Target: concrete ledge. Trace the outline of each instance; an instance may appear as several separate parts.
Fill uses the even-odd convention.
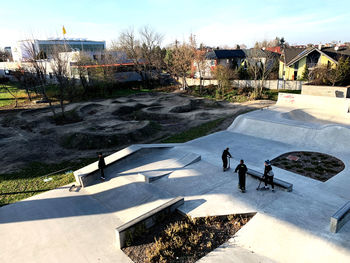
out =
[[[166,215],[171,213],[185,202],[183,197],[177,197],[152,210],[147,213],[132,220],[116,228],[116,246],[120,249],[126,246],[128,242],[132,241],[133,237],[142,234],[143,231],[153,226],[162,219]]]
[[[331,217],[330,226],[330,231],[334,233],[337,233],[340,229],[346,222],[350,220],[350,201],[343,206]]]
[[[108,156],[105,157],[106,167],[133,154],[142,149],[147,148],[170,148],[175,146],[179,144],[134,144]],[[90,184],[95,181],[99,176],[98,161],[90,164],[74,172],[75,180],[80,186],[84,187]]]
[[[293,184],[287,182],[279,179],[275,177],[274,177],[273,181],[275,185],[281,188],[286,191],[291,192],[293,189]],[[264,174],[257,171],[250,169],[248,169],[247,174],[257,179],[262,180]]]
[[[349,98],[350,96],[350,89],[349,87],[339,86],[327,86],[307,85],[302,85],[302,90],[301,94],[304,95],[323,96],[331,97],[344,98]]]

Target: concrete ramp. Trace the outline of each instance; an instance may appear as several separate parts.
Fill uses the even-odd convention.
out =
[[[200,160],[201,156],[197,154],[180,150],[176,148],[149,148],[145,149],[142,149],[133,155],[131,155],[119,162],[116,162],[106,169],[107,177],[133,175],[137,175],[144,178],[144,181],[149,183],[173,172],[177,170]]]
[[[280,93],[277,105],[264,110],[256,111],[239,116],[228,129],[228,131],[270,140],[305,148],[315,148],[319,151],[332,152],[350,152],[350,113],[348,113],[349,99],[320,97],[301,95]],[[325,105],[334,105],[334,111],[325,111]],[[338,143],[340,139],[343,143]]]
[[[299,124],[296,122],[290,122],[290,123],[283,121],[278,122],[278,117],[273,121],[266,119],[247,116],[242,116],[235,125],[229,130],[232,132],[241,133],[252,136],[299,146],[303,147],[307,147],[329,150],[336,152],[350,152],[350,129],[344,126],[334,124],[313,126],[308,126]],[[341,138],[343,143],[339,143],[339,138]]]

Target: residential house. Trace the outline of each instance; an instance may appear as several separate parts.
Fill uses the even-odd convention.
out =
[[[241,66],[247,67],[248,63],[254,62],[258,61],[258,63],[265,63],[267,55],[267,52],[271,51],[266,51],[259,49],[234,49],[230,50],[224,49],[217,49],[209,52],[205,55],[205,65],[201,75],[204,78],[208,79],[213,78],[213,72],[218,65],[221,65],[232,69],[236,69]],[[197,68],[194,65],[193,69],[195,73],[194,76],[195,78],[199,78],[200,75]]]
[[[328,67],[333,67],[337,64],[340,57],[350,57],[350,52],[349,48],[336,46],[337,47],[329,47],[323,48],[319,47],[297,48],[285,48],[282,53],[280,61],[279,70],[279,79],[290,80],[300,80],[302,77],[305,70],[305,65],[310,72],[317,66],[324,65]]]

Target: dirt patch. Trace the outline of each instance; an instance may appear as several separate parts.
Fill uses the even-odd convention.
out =
[[[211,216],[200,218],[193,218],[185,217],[175,212],[168,217],[162,222],[156,225],[144,233],[140,233],[127,241],[130,245],[122,250],[136,263],[153,262],[195,262],[207,254],[227,241],[252,218],[253,215],[235,215]]]
[[[142,140],[146,136],[154,135],[159,131],[159,127],[153,123],[146,121],[136,129],[135,125],[131,132],[114,134],[115,133],[102,133],[103,129],[102,128],[97,130],[98,133],[88,132],[69,133],[62,136],[60,140],[60,143],[62,147],[69,149],[89,150],[96,149],[104,149],[118,146],[127,144],[131,142],[138,142]]]
[[[130,106],[122,106],[111,114],[121,116],[123,115],[130,114],[133,112],[143,108],[147,106],[146,105],[138,103],[137,104]]]
[[[0,163],[3,172],[10,172],[20,168],[34,156],[38,162],[46,162],[70,160],[95,157],[97,150],[103,152],[107,155],[134,143],[154,143],[159,142],[163,139],[207,122],[222,118],[229,119],[230,124],[239,112],[265,107],[274,103],[270,101],[257,101],[251,104],[236,104],[199,98],[172,93],[148,93],[137,95],[133,95],[116,99],[96,100],[89,102],[83,102],[66,104],[66,119],[53,121],[51,109],[47,108],[33,108],[25,110],[3,111],[0,115],[0,135],[12,135],[7,137],[2,136],[1,142],[3,145],[0,149],[1,158]],[[180,105],[188,108],[177,113],[170,111]],[[224,127],[217,127],[216,131],[227,128],[228,124]],[[55,109],[59,117],[59,109]]]
[[[315,152],[305,152],[302,151],[298,152],[294,152],[286,153],[272,160],[271,163],[275,166],[298,174],[318,180],[324,182],[331,178],[343,170],[344,170],[345,166],[343,162],[335,157],[326,154]]]
[[[91,115],[95,114],[104,107],[102,106],[104,105],[98,104],[92,103],[94,104],[89,104],[80,108],[80,112],[83,114],[87,114]]]

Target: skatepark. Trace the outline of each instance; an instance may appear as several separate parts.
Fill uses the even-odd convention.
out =
[[[350,180],[348,162],[350,158],[350,99],[279,93],[277,105],[240,115],[227,130],[219,132],[181,144],[146,144],[132,145],[118,152],[106,157],[105,181],[98,180],[97,162],[75,172],[76,187],[66,186],[0,208],[0,235],[2,244],[0,256],[3,262],[49,262],[108,262],[133,262],[116,246],[116,229],[180,197],[184,197],[184,202],[176,208],[182,213],[194,217],[213,215],[256,213],[254,217],[228,242],[198,261],[203,262],[350,262],[350,222],[346,223],[335,233],[329,230],[331,217],[350,200]],[[241,193],[237,188],[238,179],[232,168],[238,164],[240,159],[244,159],[248,168],[263,173],[264,160],[275,158],[279,155],[294,151],[308,151],[324,153],[335,157],[345,162],[345,170],[323,183],[273,166],[275,177],[293,185],[293,191],[289,192],[277,187],[276,192],[255,190],[259,181],[247,175],[246,193]],[[222,172],[221,153],[228,146],[232,155],[230,171]]]

